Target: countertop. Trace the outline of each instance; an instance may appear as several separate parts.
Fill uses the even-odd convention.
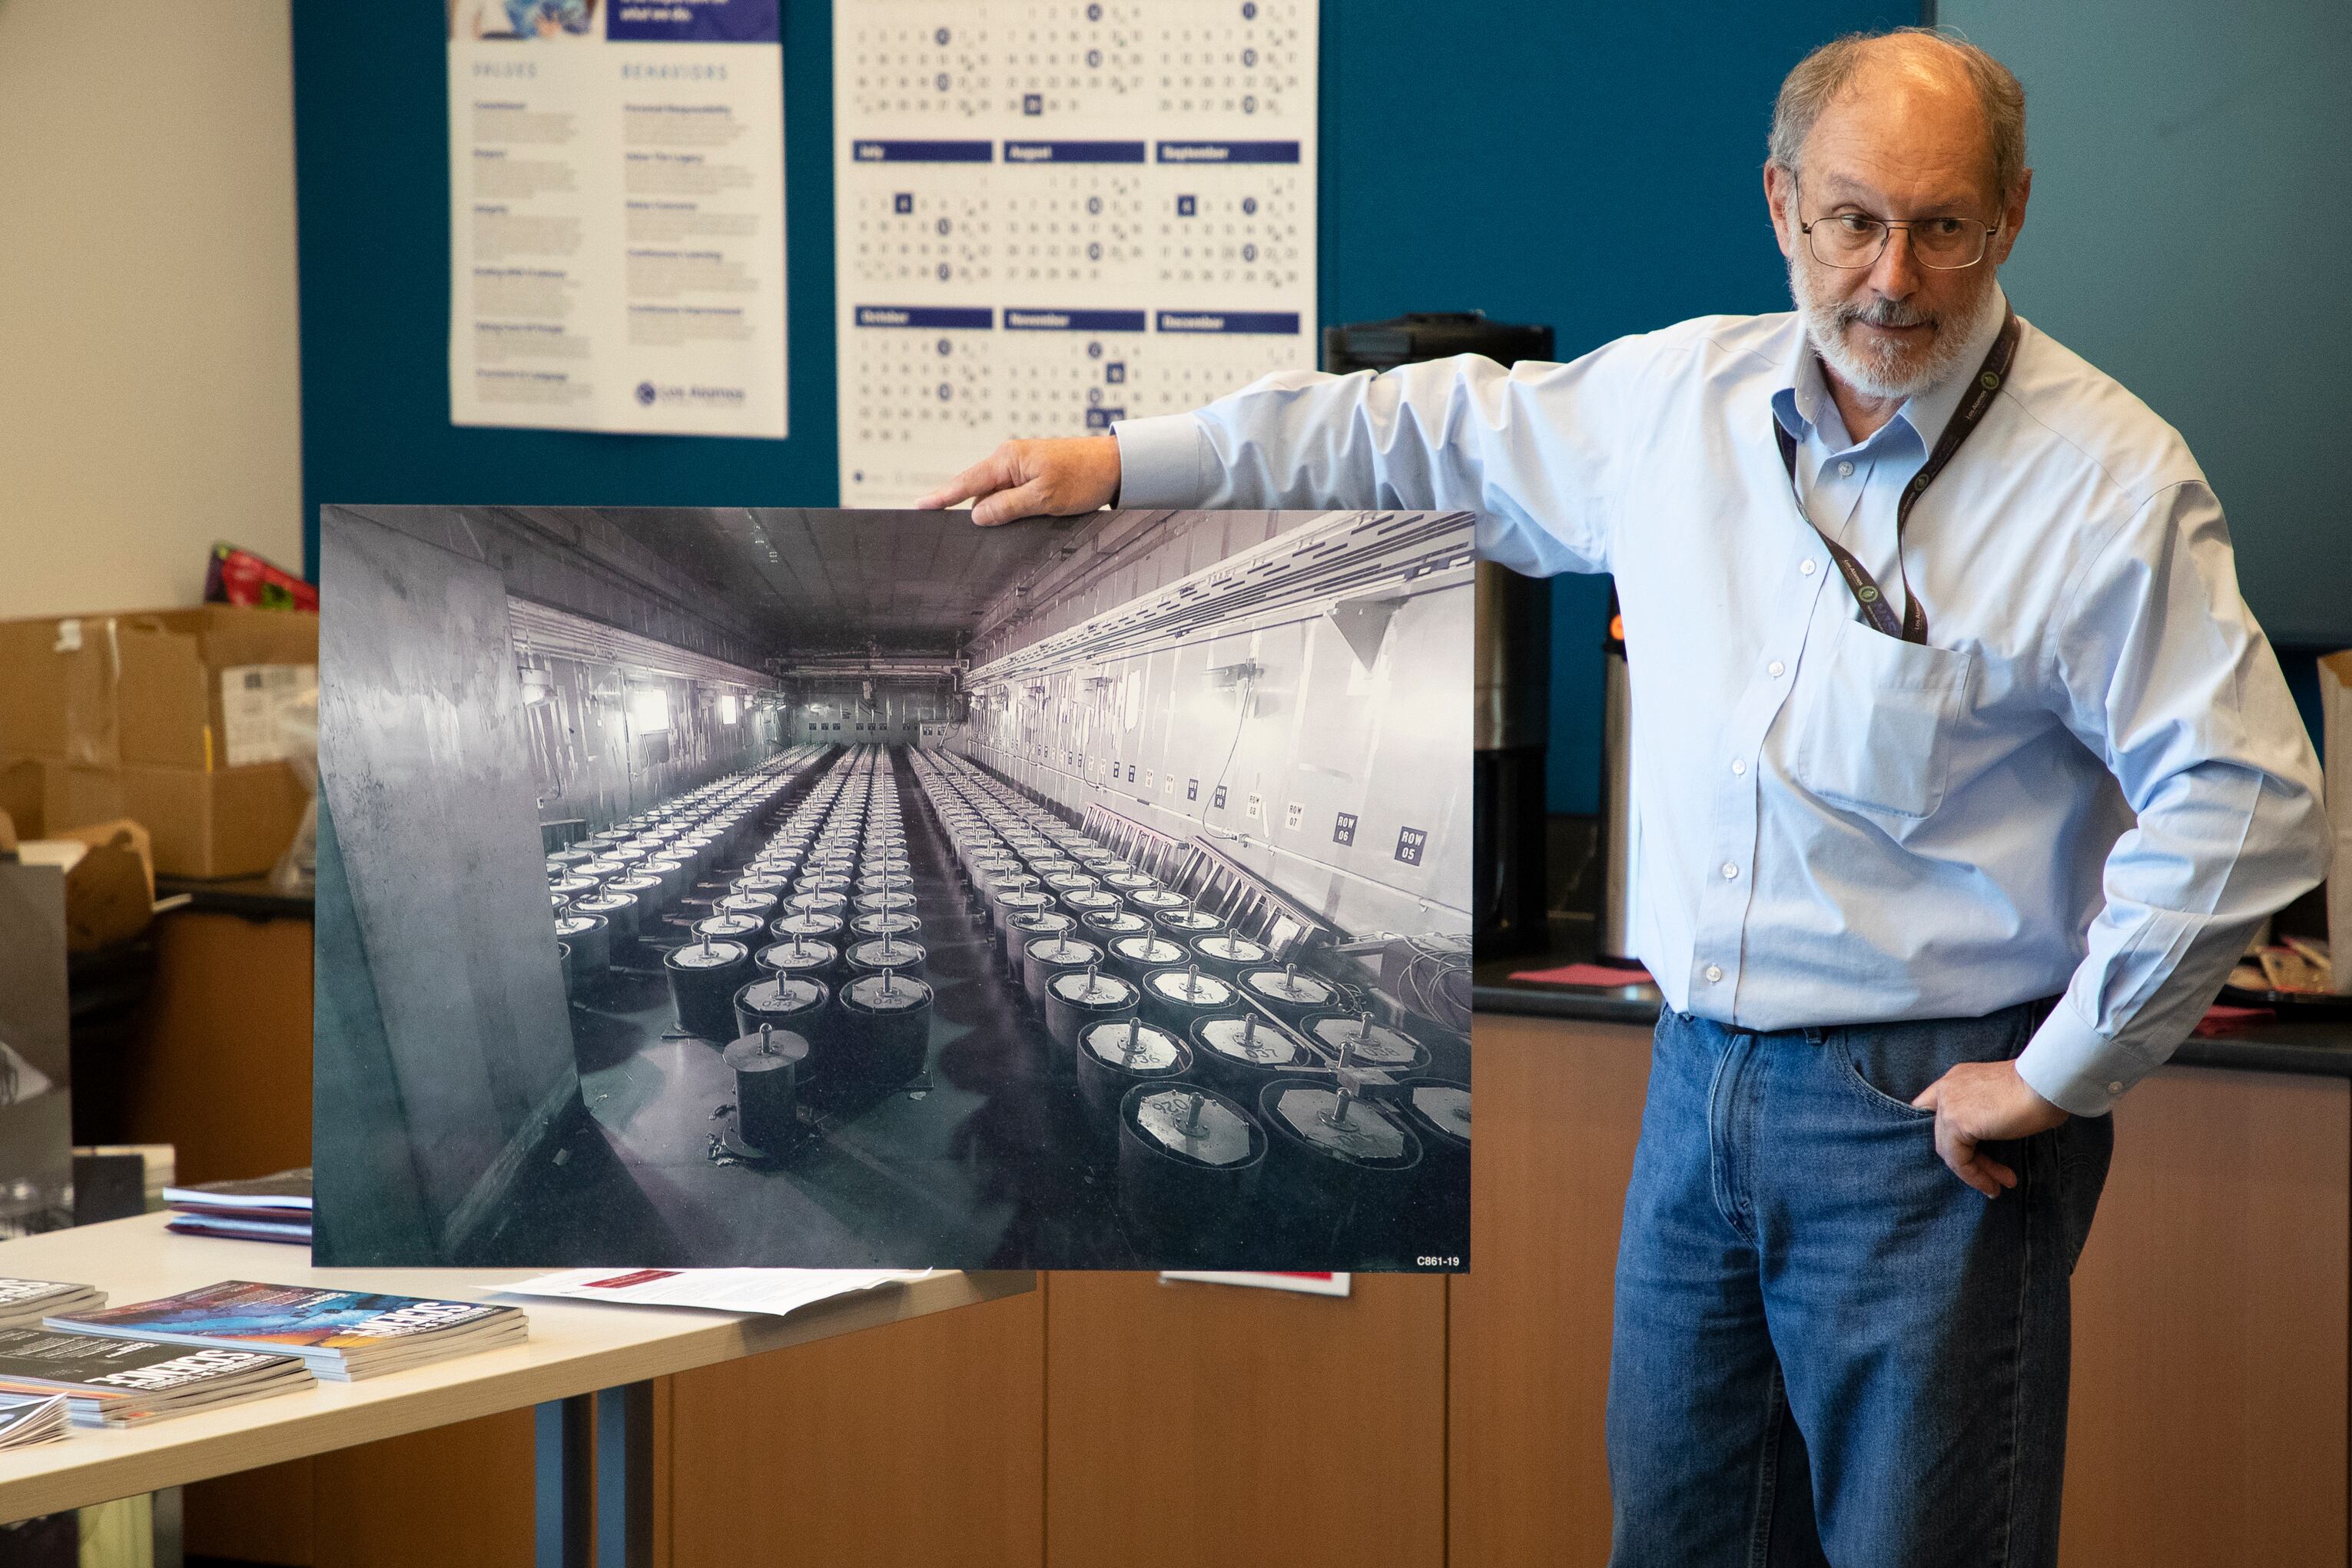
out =
[[[1663,1004],[1654,986],[1592,987],[1558,985],[1514,980],[1516,972],[1553,967],[1591,958],[1587,922],[1556,923],[1549,951],[1480,960],[1474,968],[1474,1012],[1650,1027]],[[2284,1019],[2254,1021],[2221,1036],[2190,1036],[2168,1059],[2175,1064],[2352,1078],[2352,1018],[2304,1021]]]

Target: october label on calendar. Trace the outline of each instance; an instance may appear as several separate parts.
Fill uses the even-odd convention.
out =
[[[836,12],[835,34],[837,329],[841,498],[845,507],[906,506],[1007,438],[1100,434],[1122,418],[1189,410],[1274,371],[1315,368],[1316,0],[864,0]]]

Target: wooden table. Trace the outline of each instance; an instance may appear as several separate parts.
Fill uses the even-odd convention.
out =
[[[57,1511],[527,1406],[541,1406],[541,1563],[646,1563],[650,1555],[650,1463],[646,1434],[652,1378],[1024,1291],[1035,1283],[1031,1272],[948,1273],[818,1303],[785,1318],[492,1295],[491,1287],[540,1270],[314,1269],[296,1247],[170,1234],[163,1213],[0,1243],[0,1275],[95,1283],[118,1306],[233,1279],[469,1300],[499,1300],[524,1307],[531,1323],[527,1342],[351,1384],[320,1382],[315,1388],[123,1430],[74,1429],[65,1440],[0,1454],[0,1522]]]

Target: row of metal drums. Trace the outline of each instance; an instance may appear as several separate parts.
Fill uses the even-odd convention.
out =
[[[1335,1255],[1361,1255],[1401,1244],[1421,1254],[1466,1251],[1469,1085],[1433,1075],[1429,1048],[1407,1033],[1377,1022],[1348,987],[1272,960],[1266,949],[1087,835],[1014,795],[960,758],[916,754],[913,768],[977,903],[997,931],[1001,957],[1044,1022],[1051,1071],[1074,1075],[1090,1128],[1118,1146],[1122,1202],[1133,1218],[1176,1245],[1213,1249],[1256,1197],[1308,1239],[1326,1239]]]
[[[721,868],[737,858],[762,816],[822,755],[825,748],[810,747],[786,753],[758,768],[714,782],[546,857],[550,894],[568,990],[616,967],[631,967],[644,962],[650,949],[690,936],[696,924],[714,913],[704,889]]]
[[[773,1152],[788,1139],[800,1099],[839,1104],[899,1085],[920,1071],[928,1054],[933,1000],[897,788],[880,747],[845,753],[741,864],[717,915],[665,959],[680,1028],[723,1047],[738,1082],[738,1125],[745,1145]]]

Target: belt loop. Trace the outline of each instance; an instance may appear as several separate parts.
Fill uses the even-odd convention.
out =
[[[1802,1031],[1808,1043],[1817,1047],[1824,1044],[1827,1030],[1822,1026],[1807,1026]]]

